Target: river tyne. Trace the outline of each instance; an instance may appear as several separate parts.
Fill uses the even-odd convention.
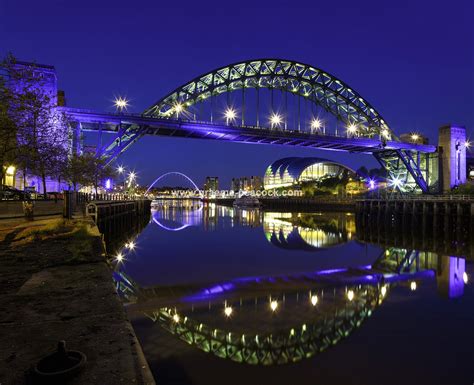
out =
[[[114,235],[104,231],[109,254],[120,257],[114,263],[114,279],[157,384],[287,384],[471,384],[474,380],[472,365],[474,336],[473,241],[469,232],[439,249],[440,239],[423,239],[423,249],[413,249],[387,229],[383,242],[374,242],[372,234],[362,233],[356,213],[344,213],[250,210],[191,201],[161,201],[160,207],[141,222],[114,228]]]

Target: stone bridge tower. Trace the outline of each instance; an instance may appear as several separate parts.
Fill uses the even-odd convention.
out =
[[[443,192],[448,192],[453,188],[466,182],[466,129],[463,127],[452,125],[449,125],[439,128],[439,139],[440,169],[440,180]]]

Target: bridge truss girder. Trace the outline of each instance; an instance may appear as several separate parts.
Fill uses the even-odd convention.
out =
[[[173,115],[174,108],[177,103],[187,107],[217,95],[250,88],[258,89],[265,88],[272,90],[279,90],[303,97],[318,105],[346,124],[357,124],[362,135],[370,137],[378,135],[387,139],[394,137],[393,133],[380,115],[370,103],[345,83],[327,72],[309,65],[289,60],[275,59],[259,59],[232,64],[201,75],[173,91],[145,111],[144,116],[169,117]]]
[[[388,150],[379,151],[372,153],[375,157],[388,173],[389,177],[389,181],[400,193],[412,193],[421,192],[426,194],[438,192],[438,177],[430,172],[430,162],[435,161],[429,153],[407,149],[386,149]]]

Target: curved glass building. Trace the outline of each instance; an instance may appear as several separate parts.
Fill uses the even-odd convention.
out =
[[[333,177],[342,176],[343,171],[348,171],[350,175],[355,175],[354,171],[343,165],[326,159],[311,157],[289,157],[280,159],[271,164],[267,169],[264,176],[264,189],[271,189],[296,185],[302,182],[314,181],[316,182],[327,177]]]

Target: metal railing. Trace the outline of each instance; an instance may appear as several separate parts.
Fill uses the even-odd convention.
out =
[[[459,201],[474,202],[474,195],[466,195],[447,194],[443,195],[392,195],[394,196],[389,195],[381,197],[368,197],[360,199],[356,199],[356,201],[411,201]]]

